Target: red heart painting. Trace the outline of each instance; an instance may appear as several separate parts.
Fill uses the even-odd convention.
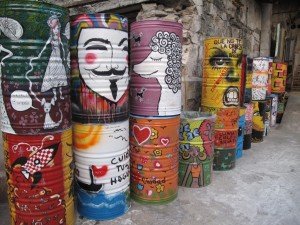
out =
[[[105,176],[108,171],[108,167],[105,165],[101,167],[98,167],[94,165],[91,166],[93,174],[96,178],[99,178]]]
[[[167,146],[169,143],[169,139],[167,138],[161,138],[161,143],[165,146]]]
[[[151,134],[151,129],[148,127],[144,127],[140,128],[139,126],[135,125],[133,127],[133,134],[135,138],[139,145],[143,144],[144,143],[150,138]]]

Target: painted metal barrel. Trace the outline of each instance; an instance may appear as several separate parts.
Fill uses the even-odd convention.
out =
[[[287,64],[282,62],[280,63],[273,63],[272,85],[271,89],[272,91],[272,93],[283,93],[285,92],[287,75]]]
[[[72,117],[73,121],[83,123],[108,123],[126,120],[129,115],[129,108],[128,104],[129,92],[128,86],[129,80],[128,69],[128,22],[126,18],[112,14],[97,13],[95,14],[83,14],[75,16],[71,18],[71,61]]]
[[[77,208],[80,215],[87,218],[95,220],[104,220],[113,219],[126,213],[130,207],[129,194],[129,188],[130,176],[129,171],[130,167],[129,152],[129,119],[121,122],[102,124],[88,124],[74,123],[73,128],[73,133],[74,151],[76,170],[76,192],[78,205]]]
[[[269,61],[268,77],[267,93],[266,93],[268,97],[271,94],[272,90],[272,84],[273,68],[273,59],[272,57],[268,57]]]
[[[252,83],[253,67],[253,58],[251,58],[247,57],[247,62],[246,77],[246,81],[245,94],[244,103],[250,103],[252,100]]]
[[[13,1],[4,0],[0,2],[0,50],[1,54],[0,58],[1,62],[0,68],[1,84],[1,97],[2,131],[8,133],[30,135],[58,132],[71,128],[71,117],[69,87],[70,80],[69,71],[69,48],[68,41],[70,36],[69,31],[69,22],[68,11],[64,8],[32,0],[24,1],[19,0]]]
[[[159,20],[146,20],[132,23],[131,28],[131,56],[130,58],[132,67],[130,89],[130,113],[135,115],[146,116],[172,116],[179,115],[181,111],[181,74],[182,52],[182,24],[175,22]]]
[[[253,59],[253,67],[252,86],[252,100],[254,101],[258,101],[265,100],[267,92],[268,86],[268,80],[269,62],[269,58],[265,57],[258,57]]]
[[[251,148],[252,134],[253,116],[253,103],[245,103],[244,106],[246,107],[245,114],[245,122],[244,137],[243,146],[243,150],[247,150]]]
[[[246,111],[246,107],[242,107],[240,108],[239,117],[239,124],[238,137],[237,141],[236,156],[237,159],[242,157],[243,153],[243,146],[245,130],[246,122],[245,115]]]
[[[261,142],[263,141],[263,137],[265,126],[265,121],[266,105],[266,101],[253,101],[253,116],[252,135],[252,142],[257,143],[257,142]]]
[[[239,94],[241,71],[242,45],[242,40],[235,38],[223,38],[209,38],[204,41],[204,60],[203,71],[202,92],[202,96],[201,105],[207,107],[235,107],[239,106]]]
[[[22,224],[75,224],[75,219],[73,193],[73,169],[72,144],[72,130],[69,129],[62,132],[44,135],[34,135],[28,136],[3,133],[3,144],[6,161],[6,166],[8,189],[8,196],[10,208],[11,220],[11,224],[21,225]]]
[[[174,200],[177,196],[178,188],[178,158],[180,116],[172,117],[157,118],[151,117],[146,118],[135,116],[131,116],[130,121],[130,140],[131,182],[131,197],[136,201],[147,204],[164,204]]]
[[[278,94],[278,104],[277,108],[276,123],[281,123],[282,117],[283,119],[283,113],[284,115],[286,101],[287,101],[285,97],[285,93],[280,94],[282,93]]]
[[[185,187],[198,188],[204,186],[206,186],[211,183],[212,169],[213,158],[214,144],[214,131],[215,117],[217,116],[207,113],[203,113],[195,111],[186,111],[181,113],[181,118],[179,138],[180,142],[179,147],[179,185]]]
[[[264,136],[268,136],[270,131],[270,126],[271,116],[272,100],[273,98],[269,96],[267,97],[266,98],[266,102],[265,123]]]
[[[271,94],[270,97],[272,97],[272,102],[271,113],[270,126],[272,127],[276,125],[277,110],[278,104],[278,95],[276,94]]]
[[[246,84],[247,68],[247,55],[243,54],[242,57],[241,75],[240,89],[239,98],[240,96],[239,103],[240,101],[240,106],[242,107],[245,101],[245,94]]]

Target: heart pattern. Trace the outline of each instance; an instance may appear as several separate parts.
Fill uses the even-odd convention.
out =
[[[94,177],[98,178],[102,177],[106,175],[108,171],[108,166],[106,165],[99,167],[98,167],[94,165],[91,166],[91,167],[93,174]]]
[[[161,138],[161,143],[165,146],[167,146],[168,145],[170,140],[168,139],[170,138]]]
[[[133,135],[138,144],[141,145],[144,143],[150,138],[151,134],[151,128],[147,127],[144,127],[140,128],[139,126],[135,125],[133,127]]]

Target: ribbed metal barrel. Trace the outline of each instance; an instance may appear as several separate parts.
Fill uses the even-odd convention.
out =
[[[269,61],[268,77],[267,91],[266,95],[267,94],[268,97],[271,94],[272,90],[272,84],[273,68],[273,59],[272,57],[268,57]]]
[[[239,124],[238,137],[237,141],[236,156],[237,159],[242,157],[243,153],[243,146],[245,130],[246,121],[245,119],[246,107],[242,107],[240,108],[239,117]]]
[[[252,86],[252,100],[254,101],[258,101],[265,100],[267,92],[268,87],[269,59],[268,57],[258,57],[253,59],[253,67]]]
[[[182,51],[182,24],[175,22],[159,20],[146,20],[132,23],[131,28],[131,58],[130,56],[132,71],[131,69],[130,98],[130,113],[135,115],[146,116],[172,116],[179,115],[181,111],[181,73]]]
[[[272,69],[273,67],[272,81],[272,85],[271,89],[272,93],[284,93],[285,91],[286,86],[287,70],[287,64],[282,62],[280,63],[273,63]]]
[[[37,135],[28,136],[3,133],[4,149],[8,188],[8,195],[11,218],[11,224],[75,224],[75,216],[73,198],[73,168],[72,145],[72,130],[69,129],[63,132],[53,134]]]
[[[267,97],[266,98],[266,109],[265,116],[264,120],[265,118],[265,123],[264,136],[268,136],[270,131],[270,126],[271,116],[272,100],[273,98],[269,96]]]
[[[245,124],[244,137],[243,146],[243,150],[246,150],[251,148],[252,131],[253,119],[253,103],[246,103],[244,104],[246,108],[245,115]]]
[[[247,58],[246,81],[245,94],[244,103],[250,103],[252,100],[252,83],[253,67],[253,59],[248,57]]]
[[[69,48],[68,41],[70,36],[69,31],[69,24],[68,11],[60,7],[32,0],[24,1],[19,0],[13,1],[4,0],[0,2],[0,50],[1,54],[0,58],[1,62],[0,69],[1,83],[0,100],[2,119],[2,131],[8,133],[30,135],[41,134],[51,132],[60,132],[71,127],[70,92],[69,84],[70,82],[69,69]]]
[[[276,125],[276,123],[277,110],[278,104],[278,95],[276,94],[272,94],[270,96],[272,99],[272,101],[271,113],[270,126],[272,127]]]
[[[181,113],[181,118],[179,138],[180,142],[179,147],[179,185],[186,187],[197,188],[211,184],[212,168],[214,145],[214,131],[215,117],[217,116],[207,113],[203,113],[195,111],[185,111]]]
[[[71,69],[72,83],[71,87],[72,91],[72,117],[73,121],[83,123],[107,123],[121,121],[128,119],[128,103],[129,93],[128,86],[129,80],[128,69],[128,23],[126,18],[112,14],[97,13],[95,14],[83,14],[75,16],[71,18]]]
[[[263,137],[265,126],[265,121],[266,105],[266,101],[253,101],[253,117],[252,136],[252,142],[257,143],[257,142],[261,142],[263,141]]]
[[[129,186],[130,176],[129,171],[130,167],[129,154],[129,120],[121,122],[102,124],[88,124],[74,123],[73,128],[74,151],[76,170],[76,192],[78,203],[78,212],[84,217],[96,220],[105,220],[112,219],[124,214],[130,208],[129,193]]]
[[[237,143],[238,131],[239,108],[241,77],[242,47],[242,40],[235,38],[212,37],[214,38],[209,38],[204,41],[204,57],[203,70],[202,93],[201,105],[202,111],[216,114],[215,133],[215,154],[213,168],[217,170],[222,170],[233,169],[235,162],[235,152]],[[231,155],[234,151],[234,155],[228,160],[228,154]]]
[[[163,204],[172,201],[177,197],[178,187],[178,156],[179,136],[180,116],[173,117],[157,118],[150,117],[146,118],[134,116],[131,116],[130,121],[130,149],[131,171],[131,197],[138,202],[149,204]]]

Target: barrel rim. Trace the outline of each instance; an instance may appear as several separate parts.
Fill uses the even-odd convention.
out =
[[[242,41],[242,39],[240,38],[234,37],[230,37],[226,36],[228,37],[214,36],[216,37],[211,37],[205,38],[204,42],[209,41],[207,40],[221,39],[237,39]]]
[[[159,29],[163,28],[161,27],[162,25],[166,26],[177,27],[181,29],[183,28],[183,24],[179,22],[173,20],[163,19],[144,19],[142,20],[133,22],[132,24],[131,22],[131,29],[134,29],[139,27],[140,26],[144,27],[144,25],[160,25]]]
[[[90,16],[98,16],[94,18],[92,18],[92,20],[94,19],[94,21],[102,21],[102,17],[100,16],[104,15],[108,15],[112,16],[111,15],[120,17],[122,19],[126,19],[128,22],[128,18],[120,14],[116,13],[110,13],[100,12],[97,12],[93,13],[83,13],[70,16],[70,21],[72,22],[77,18],[79,18],[83,16],[83,15]],[[86,19],[82,19],[81,21],[86,21]],[[119,21],[116,19],[111,19],[114,20]]]
[[[183,120],[187,120],[191,121],[190,120],[194,121],[201,120],[214,120],[216,119],[216,115],[212,113],[208,112],[198,111],[182,111],[180,117]],[[191,117],[193,118],[187,117],[190,116],[192,114],[197,114],[196,117]]]

